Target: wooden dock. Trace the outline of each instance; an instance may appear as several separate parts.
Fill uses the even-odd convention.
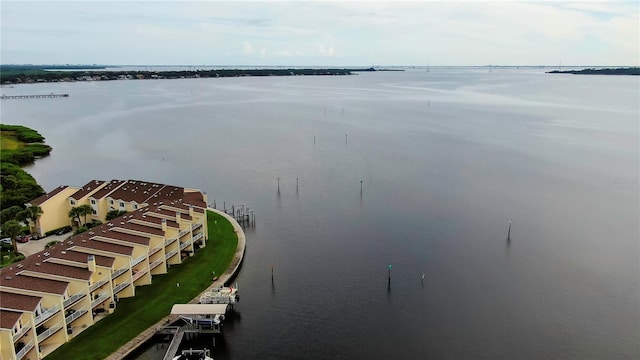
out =
[[[69,94],[64,94],[62,93],[58,94],[52,93],[50,94],[46,94],[24,95],[2,95],[1,94],[0,99],[4,100],[13,99],[26,99],[45,98],[52,98],[65,97],[69,97]]]

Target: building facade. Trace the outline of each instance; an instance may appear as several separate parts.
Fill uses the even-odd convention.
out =
[[[41,359],[78,334],[115,310],[119,299],[134,296],[136,287],[151,284],[153,275],[166,273],[170,266],[180,264],[207,243],[206,193],[197,190],[168,185],[130,180],[93,181],[80,188],[60,187],[29,203],[43,208],[43,214],[36,225],[42,233],[69,224],[68,211],[74,206],[89,204],[94,211],[91,217],[104,223],[0,270],[0,359]],[[125,209],[127,213],[109,221],[105,220],[107,211]],[[66,223],[61,225],[60,213],[66,215]]]

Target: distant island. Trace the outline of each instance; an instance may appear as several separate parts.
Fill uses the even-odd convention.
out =
[[[580,70],[562,70],[564,71],[557,70],[546,72],[553,74],[567,74],[590,75],[640,75],[640,67],[630,67],[626,68],[611,68],[599,69],[591,68]]]
[[[59,66],[55,67],[44,65],[40,66],[26,65],[0,65],[0,83],[4,85],[27,83],[56,82],[128,80],[159,79],[202,78],[257,76],[335,75],[351,75],[357,72],[377,71],[373,68],[351,69],[346,68],[342,69],[333,68],[321,69],[301,69],[297,68],[285,69],[230,69],[163,71],[109,71],[99,66]]]

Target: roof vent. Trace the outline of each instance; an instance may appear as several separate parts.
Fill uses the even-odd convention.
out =
[[[23,268],[23,264],[20,263],[15,266],[18,268]]]
[[[38,262],[35,263],[36,266],[40,266],[41,264]]]
[[[10,280],[13,278],[10,276],[6,276],[5,278],[6,280]]]
[[[85,243],[88,241],[86,239],[82,239],[82,242]]]
[[[66,251],[61,251],[61,254],[65,255],[66,253]]]
[[[45,257],[50,255],[50,253],[48,252],[46,252],[42,254],[45,256]]]

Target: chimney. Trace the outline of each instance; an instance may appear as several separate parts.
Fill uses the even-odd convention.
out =
[[[88,258],[87,262],[88,264],[88,270],[92,272],[92,273],[96,271],[96,265],[95,256],[93,255],[89,255]]]
[[[167,229],[167,220],[163,218],[161,221],[162,226],[162,230],[166,233]]]
[[[193,205],[190,204],[189,207],[189,216],[192,218],[194,218],[194,212]]]
[[[181,216],[179,212],[176,212],[176,221],[178,224],[179,226],[181,221]]]

